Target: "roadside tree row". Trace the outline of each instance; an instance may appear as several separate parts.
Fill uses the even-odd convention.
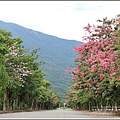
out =
[[[42,62],[37,62],[38,56],[37,51],[38,53],[39,49],[33,50],[31,53],[27,50],[25,50],[24,46],[21,45],[22,41],[21,38],[12,38],[11,32],[8,32],[4,30],[0,30],[0,110],[6,111],[17,110],[29,110],[48,109],[52,109],[57,107],[59,103],[59,96],[55,93],[50,90],[49,87],[51,84],[49,81],[44,79],[45,74],[43,73],[43,69],[39,67],[44,63]]]
[[[76,67],[71,70],[69,70],[66,72],[72,74],[72,85],[70,89],[66,92],[67,96],[66,97],[66,101],[68,105],[75,109],[87,109],[91,110],[93,105],[97,107],[97,109],[101,109],[106,106],[112,106],[110,107],[114,110],[118,108],[116,107],[120,107],[120,55],[120,15],[117,15],[114,19],[108,20],[107,17],[102,20],[98,20],[99,24],[97,26],[88,24],[85,28],[84,26],[85,32],[86,32],[84,37],[83,35],[83,40],[86,40],[86,43],[74,48],[74,52],[78,53],[76,58],[75,59]]]

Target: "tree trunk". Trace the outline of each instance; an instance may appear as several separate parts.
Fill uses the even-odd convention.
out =
[[[89,100],[89,111],[91,111],[91,105]]]
[[[38,110],[37,100],[35,98],[35,110]]]
[[[43,103],[43,110],[44,108],[44,101]]]
[[[115,109],[114,110],[115,106],[113,102],[112,107],[112,111],[116,110]]]
[[[4,112],[7,111],[7,90],[6,89],[4,93],[4,97],[3,110]]]
[[[97,111],[99,111],[99,106],[97,102]]]
[[[40,111],[42,108],[42,102],[40,102]]]
[[[34,101],[32,99],[32,103],[31,108],[33,111],[34,107]]]
[[[115,111],[119,110],[117,108],[117,103],[115,103]]]
[[[19,102],[18,97],[17,95],[16,102],[16,109],[19,110]]]

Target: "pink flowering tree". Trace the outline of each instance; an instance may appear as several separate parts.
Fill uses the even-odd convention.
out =
[[[22,83],[25,82],[24,79],[24,77],[29,75],[30,73],[31,75],[31,71],[27,69],[27,67],[28,61],[25,60],[27,56],[26,55],[26,51],[23,49],[22,49],[20,45],[22,41],[20,41],[22,40],[18,38],[14,38],[13,40],[12,38],[12,42],[8,41],[8,44],[7,44],[9,48],[10,53],[5,55],[6,57],[5,63],[9,74],[10,77],[11,75],[11,82],[13,79],[13,81],[17,80],[18,84],[18,86],[22,86]]]
[[[118,55],[120,47],[120,41],[119,37],[120,33],[119,29],[120,21],[119,14],[115,19],[109,20],[107,18],[103,18],[103,20],[98,20],[98,22],[101,22],[101,25],[95,26],[91,26],[89,23],[87,27],[84,27],[84,28],[86,32],[84,37],[82,38],[88,42],[84,44],[75,48],[74,47],[74,52],[78,52],[78,56],[75,60],[76,64],[76,68],[72,69],[70,72],[73,76],[73,84],[71,88],[73,88],[77,91],[79,91],[78,94],[78,101],[76,102],[84,103],[84,102],[90,105],[89,103],[93,104],[96,106],[110,105],[113,106],[117,103],[118,105],[119,101],[119,100],[118,96],[120,88],[120,72],[119,55]]]

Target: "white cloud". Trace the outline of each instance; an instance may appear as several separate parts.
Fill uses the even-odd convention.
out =
[[[95,24],[96,20],[108,16],[109,18],[113,17],[117,14],[119,14],[119,1],[0,1],[0,19],[7,22],[12,22],[23,26],[29,28],[48,34],[60,37],[61,38],[78,40],[82,40],[82,35],[83,37],[84,33],[83,27],[87,25],[87,23]]]

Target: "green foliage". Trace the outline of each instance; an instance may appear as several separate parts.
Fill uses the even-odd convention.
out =
[[[5,58],[5,53],[6,55],[9,51],[8,52],[8,47],[6,46],[5,41],[6,40],[4,35],[0,34],[0,82],[1,90],[5,90],[5,89],[8,84],[9,77],[7,72],[6,69],[4,62]]]
[[[25,50],[23,46],[21,46],[22,40],[19,38],[10,38],[11,34],[12,33],[7,32],[4,30],[0,30],[1,35],[0,38],[1,41],[0,52],[1,57],[0,62],[0,97],[1,95],[0,102],[0,108],[4,107],[3,108],[4,111],[8,110],[12,110],[10,109],[13,108],[17,110],[30,109],[52,109],[54,105],[56,108],[59,101],[59,97],[53,92],[51,92],[49,88],[51,84],[49,81],[44,79],[45,74],[43,73],[43,69],[39,67],[42,65],[42,62],[37,62],[38,56],[37,51],[38,53],[39,49],[36,49],[34,50],[30,53]],[[52,93],[50,94],[53,95],[56,101],[56,103],[51,103],[51,101],[50,96],[47,96],[48,93]],[[50,108],[50,103],[53,106],[51,107]],[[41,104],[43,105],[45,106],[41,106]],[[16,102],[16,106],[15,104]]]

